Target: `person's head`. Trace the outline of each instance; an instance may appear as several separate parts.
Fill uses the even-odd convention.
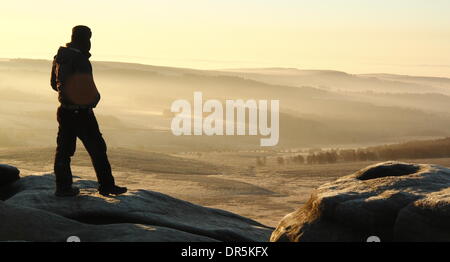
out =
[[[70,41],[69,45],[78,49],[83,52],[89,52],[91,45],[90,39],[92,35],[92,33],[89,27],[82,25],[78,25],[72,28],[71,43]]]

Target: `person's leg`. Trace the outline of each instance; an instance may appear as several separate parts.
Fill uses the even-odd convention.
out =
[[[114,179],[112,175],[111,167],[107,155],[107,147],[105,142],[99,129],[98,123],[92,110],[87,111],[83,111],[81,116],[83,124],[80,131],[78,135],[85,147],[89,154],[96,173],[100,188],[104,187],[106,188],[113,187],[115,184]]]
[[[56,179],[56,184],[57,190],[66,190],[71,188],[73,183],[72,174],[70,166],[71,158],[74,154],[76,147],[76,131],[75,127],[76,123],[74,123],[75,119],[73,117],[70,112],[60,107],[57,112],[57,118],[59,125],[58,129],[57,142],[54,165],[54,171]]]

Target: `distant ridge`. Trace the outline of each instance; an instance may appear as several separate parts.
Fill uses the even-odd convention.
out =
[[[402,74],[380,73],[375,73],[355,74],[337,70],[323,69],[302,69],[290,67],[273,67],[251,68],[234,68],[212,69],[200,69],[184,67],[179,67],[129,62],[117,61],[110,61],[96,60],[92,60],[94,64],[102,66],[126,66],[134,69],[158,71],[163,70],[175,71],[185,73],[219,74],[224,73],[228,74],[233,73],[242,73],[263,74],[274,75],[272,74],[285,75],[295,75],[300,76],[315,75],[336,76],[340,76],[344,77],[348,76],[367,77],[372,77],[386,79],[398,80],[402,79],[404,80],[408,79],[412,80],[445,81],[450,83],[450,77],[419,76]],[[44,63],[51,63],[50,59],[15,58],[0,58],[0,63],[31,63],[35,64]]]

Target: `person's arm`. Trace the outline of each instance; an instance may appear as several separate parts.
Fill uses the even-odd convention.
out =
[[[56,71],[56,57],[55,57],[52,64],[51,76],[50,83],[53,90],[58,91],[57,87],[56,74],[55,69]]]

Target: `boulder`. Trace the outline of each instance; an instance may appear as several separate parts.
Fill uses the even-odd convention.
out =
[[[77,221],[63,217],[53,213],[37,209],[7,204],[0,201],[0,235],[0,241],[26,241],[65,242],[71,237],[75,236],[83,242],[111,242],[134,241],[199,241],[204,242],[217,241],[214,239],[164,227],[126,223],[118,224],[93,225],[81,223]]]
[[[398,240],[403,241],[415,241],[419,242],[428,241],[432,242],[437,241],[447,242],[450,241],[450,189],[447,189],[431,194],[420,200],[413,203],[400,211],[397,220],[397,225],[394,229]]]
[[[351,175],[340,178],[333,182],[322,185],[313,193],[307,203],[294,212],[287,215],[283,218],[271,236],[271,241],[354,241],[358,242],[365,241],[371,236],[377,236],[383,241],[450,241],[450,169],[436,165],[418,164],[412,164],[397,162],[385,162],[370,166]]]
[[[168,196],[157,192],[144,190],[132,190],[124,195],[112,197],[103,197],[97,193],[97,183],[93,181],[80,180],[75,183],[82,191],[79,196],[71,198],[58,198],[54,196],[54,175],[43,175],[41,176],[27,176],[16,182],[14,187],[15,191],[10,197],[0,204],[0,241],[64,241],[70,236],[74,235],[80,237],[81,241],[230,241],[268,241],[273,228],[268,227],[250,219],[222,210],[204,207]]]
[[[8,165],[2,164],[0,164],[0,187],[10,184],[19,179],[20,179],[19,175],[20,171],[16,167]]]

